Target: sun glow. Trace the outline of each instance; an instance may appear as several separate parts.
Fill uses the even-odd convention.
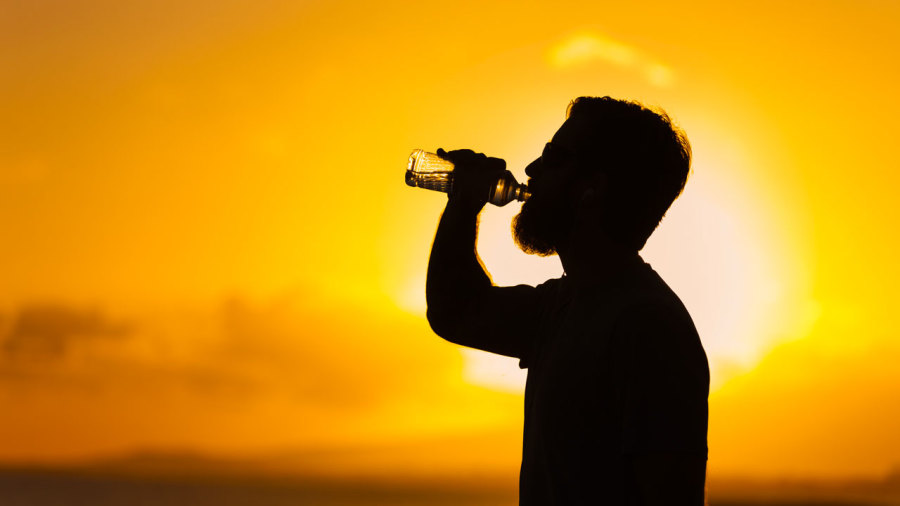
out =
[[[524,373],[514,360],[456,347],[435,337],[424,317],[427,259],[445,195],[405,186],[401,176],[411,149],[468,148],[505,158],[516,178],[563,121],[567,103],[580,95],[608,95],[662,107],[684,128],[694,148],[694,174],[643,254],[681,297],[697,324],[713,369],[710,421],[710,471],[759,475],[876,476],[898,466],[897,397],[900,386],[896,280],[900,279],[895,138],[900,74],[897,69],[899,4],[887,2],[782,3],[765,6],[685,4],[464,2],[458,6],[368,2],[216,2],[180,2],[5,2],[0,20],[0,287],[0,463],[88,458],[164,448],[246,454],[317,446],[349,456],[358,445],[406,446],[407,469],[434,466],[449,445],[462,463],[467,456],[450,442],[422,443],[427,437],[468,437],[474,461],[503,453],[516,472]],[[558,259],[526,256],[512,242],[509,224],[519,205],[484,210],[478,244],[482,259],[497,285],[536,284],[562,274]],[[364,454],[355,464],[377,468]],[[351,469],[336,456],[333,469]]]

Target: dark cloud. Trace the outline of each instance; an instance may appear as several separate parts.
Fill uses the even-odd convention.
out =
[[[98,339],[118,339],[129,335],[132,329],[128,324],[111,320],[98,309],[87,309],[51,303],[25,305],[15,314],[2,320],[7,327],[5,334],[0,332],[0,354],[4,358],[13,360],[24,357],[49,360],[65,356],[78,341]]]
[[[77,392],[129,392],[152,397],[182,395],[228,403],[268,396],[281,397],[297,407],[308,406],[324,412],[359,412],[373,409],[388,402],[433,391],[459,375],[462,359],[453,347],[432,334],[425,320],[401,313],[385,303],[368,305],[292,296],[259,304],[236,296],[205,310],[178,309],[163,312],[139,311],[120,321],[99,310],[59,304],[31,304],[0,318],[0,377],[18,387]]]

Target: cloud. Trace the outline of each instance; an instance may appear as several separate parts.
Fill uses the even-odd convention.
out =
[[[431,333],[424,321],[387,307],[317,300],[296,295],[267,303],[254,303],[235,297],[203,310],[179,308],[163,311],[138,310],[123,323],[97,310],[55,303],[31,304],[0,320],[0,372],[7,382],[15,381],[19,387],[91,392],[130,389],[151,396],[183,395],[229,401],[257,396],[281,396],[301,405],[342,412],[365,410],[424,388],[423,382],[441,383],[461,367],[461,358],[452,347]]]
[[[0,356],[0,412],[5,413],[0,438],[0,461],[71,458],[143,448],[174,447],[240,453],[248,449],[345,443],[446,431],[475,430],[520,416],[520,398],[466,386],[461,380],[462,357],[458,350],[433,334],[424,319],[401,312],[386,300],[369,304],[322,299],[321,294],[307,293],[264,302],[235,298],[207,306],[133,309],[128,315],[127,326],[99,313],[61,305],[34,306],[6,318],[5,356]],[[40,360],[24,359],[24,344],[40,351]]]
[[[549,53],[549,61],[558,68],[567,68],[599,62],[613,65],[625,69],[637,71],[651,84],[662,87],[670,86],[675,78],[671,69],[644,52],[637,48],[602,34],[594,32],[589,32],[572,36],[552,47]]]
[[[111,320],[97,309],[87,309],[52,303],[26,305],[10,318],[9,328],[5,336],[0,332],[0,357],[16,360],[24,357],[49,360],[63,357],[81,342],[99,339],[118,339],[128,336],[132,329],[128,324]]]

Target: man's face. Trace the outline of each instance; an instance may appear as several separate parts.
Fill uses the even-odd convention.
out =
[[[562,241],[567,238],[574,220],[573,182],[577,163],[575,147],[579,133],[583,131],[580,123],[569,118],[545,147],[542,155],[526,168],[526,173],[529,177],[528,184],[531,196],[523,205],[520,212],[513,220],[514,238],[518,246],[526,253],[544,256],[555,254]]]

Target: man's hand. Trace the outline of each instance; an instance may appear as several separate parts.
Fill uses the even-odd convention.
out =
[[[477,214],[489,199],[490,193],[497,180],[502,176],[506,169],[506,162],[502,159],[490,157],[467,149],[447,152],[439,148],[436,153],[441,157],[454,163],[453,180],[449,200]]]

